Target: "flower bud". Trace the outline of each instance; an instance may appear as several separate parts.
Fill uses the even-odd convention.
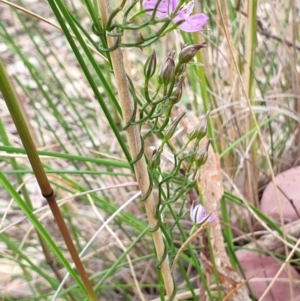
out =
[[[186,77],[185,73],[184,75],[183,73],[182,75],[177,77],[175,82],[174,86],[182,86]]]
[[[150,168],[152,169],[156,169],[160,164],[160,153],[155,149],[152,154],[152,157],[150,163]]]
[[[206,135],[207,131],[207,121],[210,111],[209,111],[203,116],[202,116],[198,124],[192,130],[188,136],[189,141],[193,140],[193,139],[197,138],[198,142],[199,141]]]
[[[174,54],[174,52],[170,52],[166,60],[162,65],[159,70],[158,73],[159,82],[164,84],[167,85],[169,84],[174,77],[175,73],[175,63],[173,58]]]
[[[185,79],[185,75],[183,75],[177,79],[174,86],[172,93],[170,97],[170,102],[174,105],[179,102],[182,96],[182,86]]]
[[[185,114],[185,112],[184,112],[176,118],[168,127],[166,130],[165,139],[167,142],[172,137],[175,131],[178,124]]]
[[[206,163],[208,156],[208,149],[210,144],[210,140],[207,141],[206,145],[196,152],[195,158],[196,164],[196,169],[198,169],[198,168]]]
[[[182,63],[184,64],[178,64],[176,67],[175,71],[175,75],[183,75],[185,73],[186,69],[186,64]]]
[[[177,104],[180,100],[182,96],[182,85],[178,86],[175,86],[169,99],[170,99],[171,104],[173,105]]]
[[[198,224],[199,225],[206,221],[208,218],[208,222],[212,222],[216,219],[217,215],[213,213],[211,214],[207,214],[205,208],[200,204],[196,205],[195,201],[194,200],[190,211],[190,217],[194,224]]]
[[[179,59],[178,57],[179,64],[185,64],[189,62],[195,55],[198,50],[202,48],[206,47],[206,43],[201,43],[203,44],[198,44],[186,46],[183,48],[179,54]]]
[[[144,75],[146,79],[147,80],[148,80],[152,77],[155,72],[156,68],[156,54],[154,49],[152,52],[152,53],[147,59],[144,66]]]

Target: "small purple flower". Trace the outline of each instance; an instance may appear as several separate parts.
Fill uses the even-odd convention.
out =
[[[194,0],[182,6],[177,12],[175,16],[172,16],[172,22],[176,24],[179,23],[178,28],[186,32],[196,32],[200,30],[208,21],[208,17],[204,14],[197,14],[190,16],[193,10],[194,6]],[[159,1],[159,3],[156,12],[155,17],[161,19],[165,18],[171,15],[176,9],[178,5],[180,0],[143,0],[143,8],[147,13],[148,15],[152,15],[153,11]]]
[[[190,217],[194,224],[201,224],[205,219],[208,215],[205,210],[205,209],[202,205],[198,204],[197,206],[195,202],[193,202],[190,212]],[[211,214],[208,220],[211,222],[215,220],[216,216],[216,214]]]

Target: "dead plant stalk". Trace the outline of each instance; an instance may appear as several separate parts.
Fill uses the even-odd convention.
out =
[[[119,101],[122,110],[123,118],[125,124],[129,123],[134,113],[134,105],[133,100],[129,92],[121,49],[118,48],[110,53],[116,85],[118,93]],[[139,187],[143,195],[146,195],[149,189],[150,181],[146,164],[145,158],[143,155],[134,165],[135,173]],[[126,129],[126,134],[130,150],[130,153],[133,159],[137,158],[141,150],[141,141],[138,126],[132,125]],[[161,264],[161,271],[167,296],[169,297],[173,294],[174,286],[173,281],[168,262],[168,258],[167,256]],[[157,225],[158,221],[156,217],[155,210],[156,205],[152,191],[148,198],[144,201],[146,213],[149,221],[150,228],[154,229]],[[165,247],[161,231],[160,228],[152,233],[154,244],[159,262],[163,257]],[[99,8],[103,27],[106,26],[111,10],[108,0],[99,0]],[[115,37],[111,36],[107,36],[107,43],[109,48],[115,45]],[[172,300],[177,301],[176,297]]]

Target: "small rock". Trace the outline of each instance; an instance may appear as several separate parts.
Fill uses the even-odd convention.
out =
[[[285,171],[279,174],[275,177],[278,188],[279,186],[278,193],[280,200],[282,214],[285,221],[290,222],[299,219],[298,215],[288,199],[292,200],[293,203],[300,215],[300,195],[299,191],[300,175],[300,166],[298,166]],[[263,213],[269,217],[280,220],[280,215],[275,192],[274,185],[271,181],[266,187],[264,191],[261,199],[260,208]]]
[[[281,265],[285,263],[270,256],[269,256],[246,250],[238,250],[236,255],[244,272],[246,278],[250,279],[249,284],[254,297],[258,299],[261,297],[281,267]],[[300,277],[295,268],[290,265],[291,277],[289,280],[287,265],[281,272],[271,288],[262,301],[291,301],[300,300],[300,289],[295,282],[299,283]],[[291,296],[289,282],[295,281],[293,286],[293,299]]]

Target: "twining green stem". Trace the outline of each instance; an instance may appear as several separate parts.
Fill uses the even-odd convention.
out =
[[[2,62],[0,59],[0,89],[7,106],[18,132],[37,180],[42,194],[46,199],[51,210],[68,249],[76,267],[81,277],[90,300],[97,301],[96,295],[88,278],[82,263],[79,257],[70,235],[55,199],[53,191],[36,150],[35,146],[20,108],[12,86],[6,73]]]

